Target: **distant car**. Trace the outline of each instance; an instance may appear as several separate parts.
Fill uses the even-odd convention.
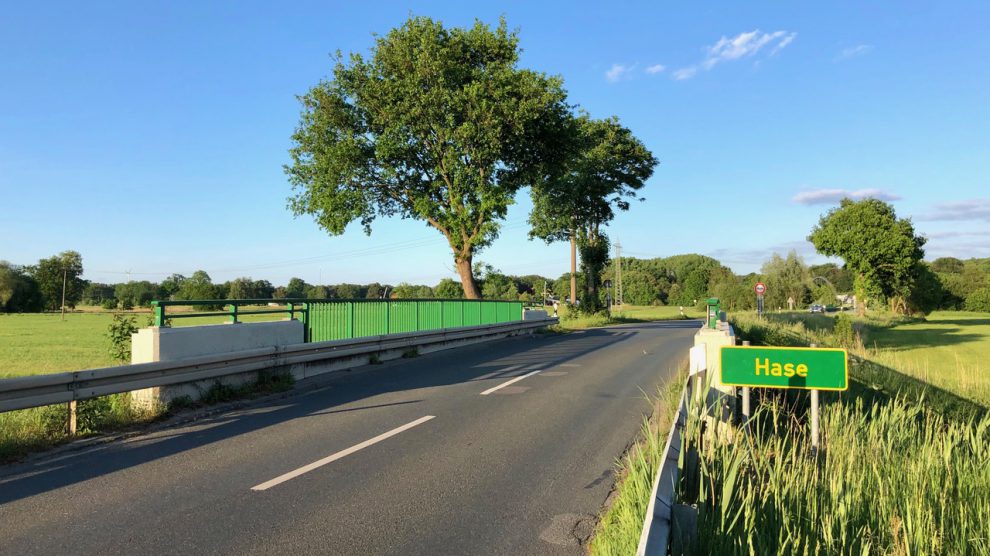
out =
[[[818,304],[811,305],[809,312],[813,313],[820,313],[824,314],[825,312],[825,307],[819,304]]]

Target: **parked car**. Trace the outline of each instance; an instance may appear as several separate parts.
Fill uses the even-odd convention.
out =
[[[824,314],[825,312],[825,307],[819,304],[813,304],[810,308],[810,312],[813,313],[820,313]]]

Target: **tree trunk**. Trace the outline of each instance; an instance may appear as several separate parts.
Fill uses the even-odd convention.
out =
[[[470,299],[481,299],[481,293],[475,280],[472,270],[472,264],[473,254],[469,252],[455,256],[455,262],[458,273],[460,277],[465,298]]]
[[[858,282],[854,284],[854,291],[856,298],[856,307],[858,316],[863,317],[865,316],[866,308],[866,289],[863,283],[865,279],[860,273]]]
[[[577,298],[576,296],[577,288],[576,283],[577,261],[576,231],[572,230],[570,235],[571,257],[570,293],[570,298],[572,306],[576,303]]]

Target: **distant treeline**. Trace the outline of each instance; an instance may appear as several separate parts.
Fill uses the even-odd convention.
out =
[[[274,299],[297,298],[319,299],[436,298],[454,299],[464,297],[460,282],[445,278],[433,286],[408,284],[310,284],[300,278],[291,278],[286,285],[275,286],[269,281],[243,277],[216,284],[204,270],[187,277],[176,273],[157,283],[145,280],[111,284],[82,280],[82,257],[74,251],[67,251],[29,266],[17,266],[0,260],[0,312],[31,312],[60,309],[64,284],[66,306],[91,305],[109,309],[147,307],[152,300]],[[755,309],[754,285],[760,281],[767,285],[765,304],[768,309],[787,308],[791,298],[798,309],[813,303],[832,305],[853,290],[853,276],[844,268],[832,263],[808,265],[793,251],[785,256],[772,254],[757,273],[737,275],[714,258],[693,254],[651,259],[621,258],[622,299],[626,304],[694,306],[713,296],[720,298],[725,309],[735,311]],[[964,309],[990,312],[990,259],[940,258],[925,264],[927,281],[914,301],[919,311],[926,312],[935,309]],[[544,298],[566,300],[570,291],[570,273],[554,279],[538,275],[507,275],[488,265],[476,264],[475,273],[485,298],[541,302]],[[601,298],[616,296],[618,261],[611,259],[603,270],[601,280],[611,280],[614,287],[600,290]],[[579,289],[583,287],[584,275],[575,276]]]

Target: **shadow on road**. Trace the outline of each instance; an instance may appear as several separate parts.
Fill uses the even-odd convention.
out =
[[[270,401],[181,425],[92,449],[94,453],[57,454],[52,458],[0,467],[0,516],[3,504],[82,482],[158,459],[217,443],[236,436],[265,429],[290,420],[331,413],[360,411],[380,407],[421,403],[417,400],[340,408],[345,405],[387,393],[459,384],[482,379],[508,378],[537,368],[546,369],[625,341],[644,331],[656,332],[665,329],[697,329],[700,321],[666,321],[587,330],[569,334],[537,334],[485,343],[429,354],[409,360],[397,360],[336,375],[330,380],[324,379],[326,388],[307,395],[292,395],[286,398]]]

